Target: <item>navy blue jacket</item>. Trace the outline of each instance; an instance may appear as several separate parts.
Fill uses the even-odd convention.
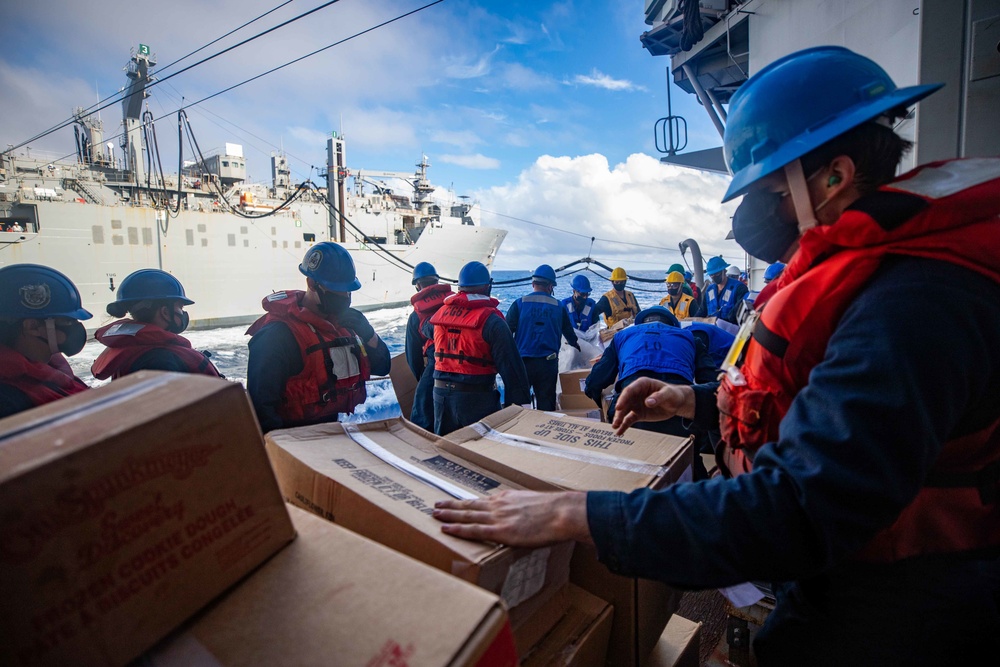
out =
[[[575,328],[586,332],[597,320],[597,316],[594,310],[596,303],[593,299],[589,298],[585,299],[582,311],[577,311],[572,295],[562,300],[561,303],[570,317],[571,323]]]
[[[429,348],[426,356],[423,351],[424,338],[419,331],[420,318],[416,312],[411,312],[408,319],[405,332],[405,354],[407,363],[415,378],[420,378],[428,364],[433,365],[434,361],[433,354],[433,342]]]
[[[506,315],[507,324],[514,335],[520,356],[527,358],[545,358],[553,354],[557,354],[561,346],[561,338],[565,337],[571,345],[578,346],[578,339],[568,313],[558,300],[551,296],[542,292],[534,292],[514,301]]]
[[[701,322],[691,322],[686,328],[690,331],[697,337],[701,337],[705,343],[709,353],[718,367],[721,367],[735,339],[734,335],[713,324],[708,324]]]
[[[899,651],[888,663],[934,662],[938,651],[961,647],[974,628],[1000,629],[996,600],[1000,598],[1000,568],[997,560],[916,559],[891,565],[865,566],[849,559],[881,529],[891,524],[917,493],[943,445],[958,423],[990,424],[1000,410],[1000,286],[978,274],[944,262],[914,258],[888,259],[841,318],[821,363],[816,366],[781,424],[781,440],[764,446],[755,455],[753,472],[736,478],[675,485],[661,491],[640,490],[630,493],[590,492],[587,499],[588,522],[602,561],[617,573],[660,579],[684,588],[711,588],[752,580],[782,582],[769,632],[789,646],[800,640],[812,647],[813,663],[852,664],[853,651]],[[696,388],[697,421],[712,422],[711,386]]]
[[[720,292],[720,287],[713,282],[706,287],[703,299],[703,316],[708,317],[717,317],[735,323],[736,311],[738,306],[749,292],[748,287],[737,279],[729,277]]]

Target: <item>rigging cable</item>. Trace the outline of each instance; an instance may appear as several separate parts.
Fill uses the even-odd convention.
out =
[[[145,88],[147,90],[166,81],[244,45],[340,1],[341,0],[328,0],[327,2],[319,6],[290,19],[200,60],[160,79],[149,81]],[[9,153],[30,143],[68,126],[76,122],[75,118],[71,118],[27,140],[4,150],[3,154]],[[119,98],[116,94],[112,100],[94,109],[91,113],[95,113],[114,105],[125,98]]]

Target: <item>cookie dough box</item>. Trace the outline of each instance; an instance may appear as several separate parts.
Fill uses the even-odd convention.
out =
[[[135,658],[294,538],[294,531],[264,450],[262,437],[243,387],[225,380],[182,374],[143,372],[0,421],[0,665],[122,665]]]

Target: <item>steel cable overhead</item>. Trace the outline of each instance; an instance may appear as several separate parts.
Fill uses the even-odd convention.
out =
[[[150,81],[146,88],[147,90],[168,80],[214,59],[228,52],[238,48],[255,40],[288,25],[314,13],[340,1],[341,0],[329,0],[321,5],[301,14],[281,23],[220,51],[183,68],[180,70],[160,79],[154,81]],[[71,125],[76,121],[75,117],[67,120],[21,143],[4,150],[1,154],[9,153],[30,143]],[[116,94],[105,99],[110,101],[92,110],[88,113],[95,113],[120,102],[123,98]],[[330,47],[326,47],[303,57],[308,57],[333,46],[332,44]],[[220,92],[225,92],[242,84],[242,83]],[[258,76],[262,76],[276,70],[270,70],[270,71]],[[200,102],[215,96],[214,95],[199,101]],[[176,63],[184,58],[173,61]],[[363,34],[369,31],[365,31],[358,34]],[[202,49],[197,49],[194,53]],[[439,3],[444,0],[438,0]],[[298,62],[296,60],[291,62]],[[431,4],[437,4],[436,2]],[[407,16],[408,14],[402,15]],[[113,97],[116,99],[111,99]]]

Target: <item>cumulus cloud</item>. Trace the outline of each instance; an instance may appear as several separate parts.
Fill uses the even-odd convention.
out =
[[[440,155],[439,161],[471,169],[486,170],[499,169],[501,165],[500,161],[497,159],[478,154],[472,155]]]
[[[722,253],[732,260],[742,259],[742,251],[731,241],[725,241],[734,204],[719,204],[727,183],[726,177],[662,164],[653,157],[635,153],[613,168],[602,154],[576,157],[543,156],[521,174],[516,182],[475,193],[483,209],[483,225],[510,230],[496,262],[499,269],[519,269],[544,261],[557,265],[589,255],[610,264],[634,265],[638,269],[663,268],[679,259],[678,242],[694,237],[705,256]],[[596,237],[592,251],[590,237]]]
[[[615,79],[595,69],[588,75],[575,75],[569,83],[578,85],[591,86],[616,91],[645,91],[646,88],[627,80]]]

